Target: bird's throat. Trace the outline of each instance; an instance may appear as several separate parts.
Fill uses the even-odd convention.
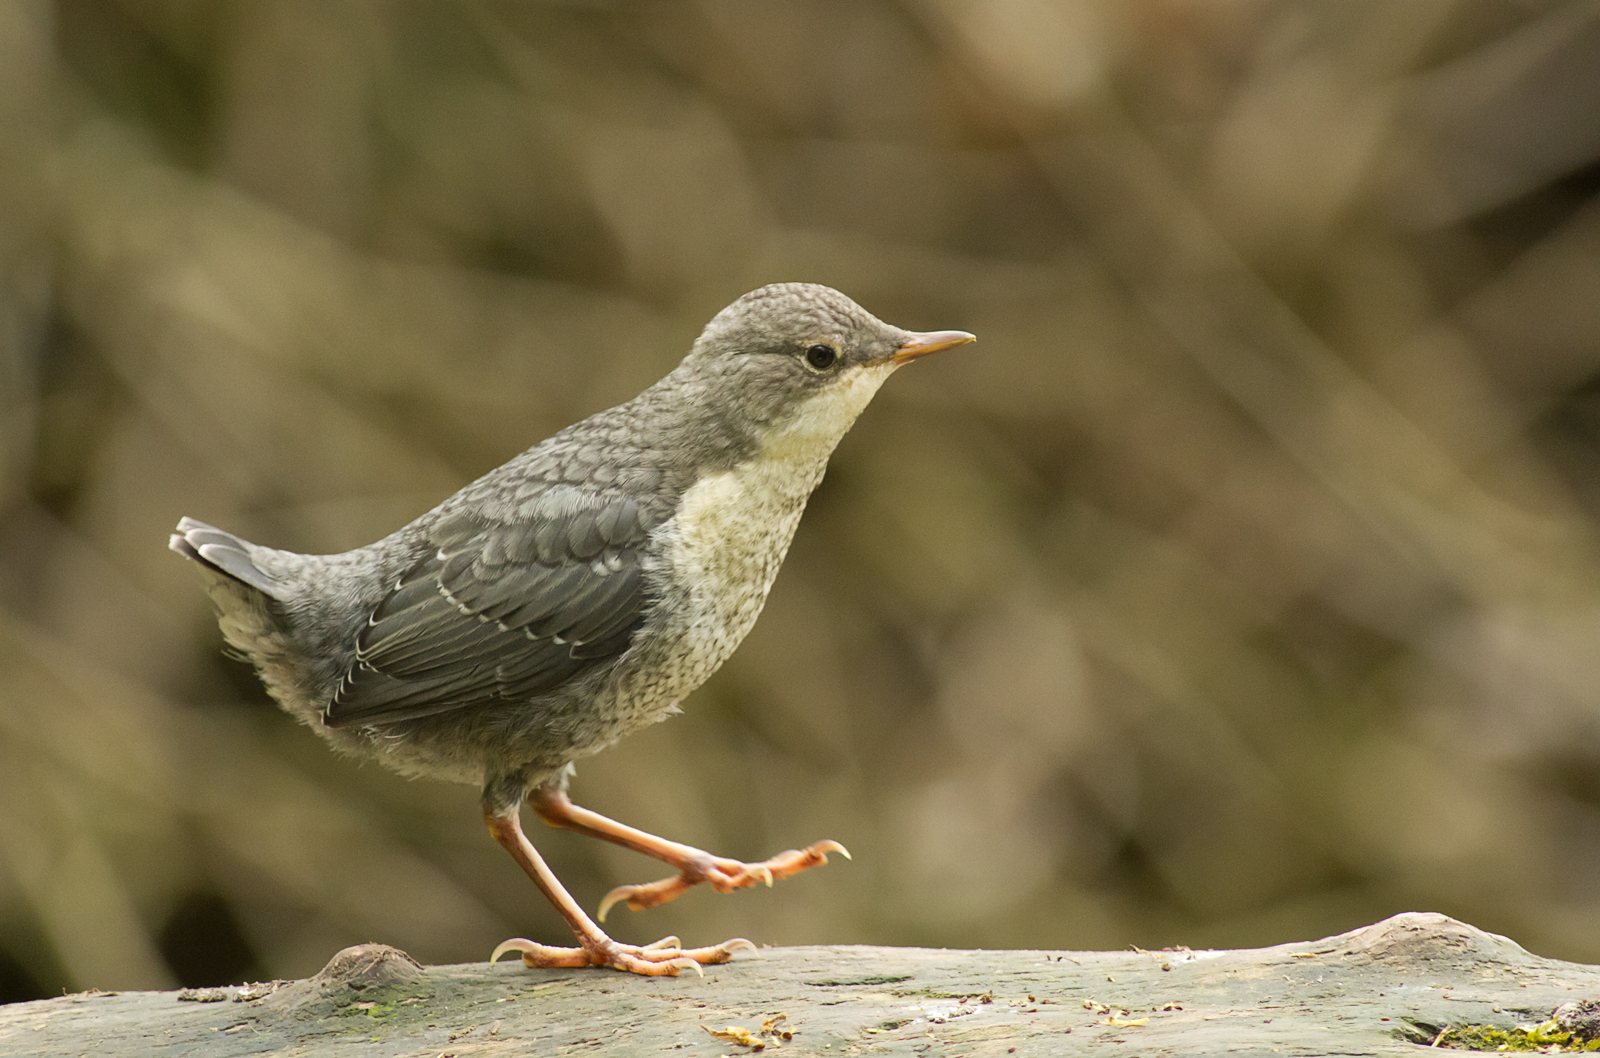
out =
[[[841,375],[800,402],[788,417],[770,427],[756,456],[757,461],[792,461],[809,464],[815,462],[825,465],[827,459],[896,366],[892,361],[885,361],[847,368]],[[819,465],[815,475],[819,481],[822,469]]]
[[[754,456],[730,470],[704,476],[683,494],[675,517],[662,528],[676,584],[693,586],[682,603],[689,624],[684,653],[691,659],[689,689],[710,674],[732,652],[756,620],[787,551],[808,498],[823,476],[830,454],[894,367],[886,363],[855,368],[808,398],[787,419],[769,428]]]

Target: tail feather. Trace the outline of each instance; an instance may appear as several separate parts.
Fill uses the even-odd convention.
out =
[[[169,542],[170,549],[272,597],[281,598],[282,585],[273,577],[256,566],[251,555],[251,544],[232,534],[186,516],[179,523]]]

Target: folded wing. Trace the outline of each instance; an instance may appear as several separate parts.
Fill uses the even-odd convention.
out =
[[[434,550],[411,567],[378,605],[357,639],[357,658],[323,715],[331,727],[378,724],[499,702],[525,700],[548,693],[626,651],[648,607],[641,560],[649,529],[637,503],[628,497],[553,496],[537,516],[501,524],[463,513],[443,519],[429,534]]]

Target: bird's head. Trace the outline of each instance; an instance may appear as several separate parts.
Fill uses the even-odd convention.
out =
[[[701,384],[695,388],[734,425],[758,434],[763,448],[798,447],[797,455],[822,446],[824,458],[854,421],[889,374],[912,359],[974,340],[974,335],[961,331],[912,332],[884,323],[838,291],[815,284],[787,283],[765,286],[738,299],[711,319],[680,369]]]

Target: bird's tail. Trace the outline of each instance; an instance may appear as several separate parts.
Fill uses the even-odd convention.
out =
[[[188,517],[183,517],[168,541],[170,549],[248,587],[281,601],[284,585],[256,565],[252,556],[253,545],[235,535]]]

